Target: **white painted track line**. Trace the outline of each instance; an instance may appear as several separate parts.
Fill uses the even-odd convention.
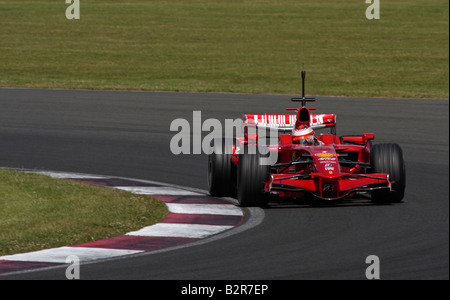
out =
[[[203,194],[197,193],[191,191],[170,187],[142,187],[122,186],[118,186],[113,188],[117,189],[143,195],[164,195],[185,196],[204,196]]]
[[[74,255],[78,257],[82,263],[84,261],[89,261],[108,258],[115,257],[143,252],[143,251],[130,250],[112,249],[95,248],[85,247],[62,247],[58,248],[55,248],[26,253],[10,255],[1,257],[0,260],[17,261],[30,261],[37,262],[60,263],[66,263],[66,258],[69,256]]]
[[[242,210],[235,206],[231,204],[186,204],[170,203],[166,203],[170,212],[174,213],[185,214],[197,214],[220,215],[224,215],[243,216]]]
[[[77,173],[63,172],[42,171],[28,171],[26,172],[37,174],[49,176],[53,178],[64,179],[105,179],[109,178],[109,177],[97,175],[81,174]]]
[[[159,223],[154,225],[140,229],[140,230],[128,233],[125,235],[138,236],[143,236],[150,237],[148,236],[161,237],[173,237],[196,238],[203,238],[232,228],[235,226],[221,226],[211,225],[189,224],[165,223]]]

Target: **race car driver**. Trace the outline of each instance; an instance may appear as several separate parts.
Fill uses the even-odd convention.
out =
[[[299,125],[298,127],[293,129],[292,134],[292,139],[294,144],[298,144],[306,146],[310,146],[319,145],[322,143],[315,137],[314,131],[310,126],[306,125]]]

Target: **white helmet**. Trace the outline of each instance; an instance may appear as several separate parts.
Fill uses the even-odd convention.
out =
[[[301,125],[296,128],[293,129],[292,134],[292,138],[294,143],[302,144],[303,145],[313,145],[315,142],[315,138],[313,129],[309,126],[305,125]]]

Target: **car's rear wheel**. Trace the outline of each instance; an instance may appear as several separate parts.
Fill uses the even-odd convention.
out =
[[[208,183],[210,196],[221,197],[236,196],[236,169],[232,162],[232,153],[233,139],[213,139],[212,153],[208,155]]]
[[[372,201],[378,203],[387,203],[392,202],[397,203],[403,201],[406,182],[405,164],[401,147],[397,144],[377,144],[372,147],[370,155],[371,169],[373,173],[385,173],[389,174],[390,181],[392,181],[392,191],[378,190],[372,192]]]
[[[237,174],[237,178],[238,186],[237,190],[238,194],[238,199],[240,206],[250,207],[257,206],[266,206],[270,196],[265,192],[265,184],[269,179],[271,166],[262,164],[262,159],[269,156],[269,154],[265,155],[261,154],[257,147],[255,154],[249,154],[249,147],[244,147],[244,153],[239,155],[239,160]]]

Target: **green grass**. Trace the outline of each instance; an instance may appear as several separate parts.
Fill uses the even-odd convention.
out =
[[[10,254],[33,251],[56,247],[73,245],[119,235],[157,223],[165,217],[168,211],[163,202],[151,197],[135,195],[127,192],[60,179],[54,179],[47,176],[0,169],[0,256]]]
[[[308,71],[307,93],[316,95],[375,96],[449,98],[449,2],[445,0],[397,0],[381,1],[381,20],[367,20],[364,13],[368,5],[359,0],[160,0],[81,0],[81,20],[69,20],[65,18],[66,5],[64,1],[44,0],[0,0],[0,87],[9,87],[164,90],[177,91],[272,93],[299,93],[300,66],[303,61]]]

